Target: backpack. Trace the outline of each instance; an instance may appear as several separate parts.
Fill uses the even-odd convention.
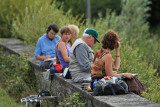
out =
[[[107,79],[103,78],[97,81],[97,82],[94,89],[93,90],[93,94],[94,96],[103,95],[112,95],[127,94],[128,92],[128,86],[122,79],[121,81],[121,77],[115,76],[111,76],[110,79]]]

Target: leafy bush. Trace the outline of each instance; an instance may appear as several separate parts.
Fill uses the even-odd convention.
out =
[[[31,45],[35,46],[38,40],[38,38],[44,34],[48,26],[52,23],[54,23],[58,25],[60,29],[63,25],[73,24],[77,25],[81,27],[82,24],[77,21],[76,18],[72,17],[69,13],[65,13],[65,16],[62,10],[58,10],[56,7],[56,2],[55,2],[52,4],[50,4],[50,0],[36,0],[28,7],[26,7],[25,13],[22,19],[23,20],[21,24],[21,18],[17,17],[17,19],[13,22],[12,27],[13,27],[12,31],[13,37],[20,38],[21,38],[26,42]],[[81,29],[80,31],[82,31]]]
[[[158,70],[157,67],[158,69],[160,65],[157,64],[159,63],[158,59],[160,59],[160,56],[158,55],[159,51],[159,40],[158,35],[156,35],[150,34],[149,29],[149,25],[147,21],[147,19],[149,16],[148,12],[150,9],[149,5],[151,4],[151,1],[147,0],[140,0],[142,1],[134,0],[123,0],[122,5],[122,13],[121,13],[119,22],[121,27],[118,28],[121,28],[117,30],[122,31],[123,31],[122,35],[120,35],[124,38],[120,39],[124,42],[122,43],[127,42],[129,41],[132,47],[134,48],[138,47],[139,49],[138,53],[143,53],[143,56],[148,58],[145,58],[148,63],[151,63],[154,57],[156,58],[155,61],[154,67]]]
[[[157,58],[159,59],[158,52],[158,42],[153,39],[149,39],[150,35],[148,22],[146,22],[146,18],[149,16],[145,13],[149,10],[148,5],[151,3],[147,0],[140,1],[136,0],[131,1],[129,0],[123,0],[122,5],[123,3],[122,12],[119,16],[116,16],[114,12],[107,11],[105,19],[101,18],[97,20],[95,20],[95,24],[94,28],[98,30],[100,35],[99,39],[102,39],[102,34],[104,34],[110,29],[112,29],[119,33],[120,41],[122,44],[120,51],[121,57],[121,67],[118,72],[123,72],[138,73],[138,77],[146,87],[146,92],[142,95],[146,98],[158,103],[160,103],[159,88],[160,79],[156,74],[156,69],[154,69],[155,64],[157,65],[159,61]],[[97,45],[94,47],[94,51],[95,50],[99,49],[101,45]],[[115,53],[113,50],[112,54],[115,55]],[[156,55],[156,59],[154,58]]]
[[[99,14],[102,14],[100,15],[105,16],[106,14],[106,10],[111,9],[113,12],[113,10],[116,11],[117,14],[119,14],[121,10],[121,5],[119,5],[121,1],[122,0],[107,0],[103,1],[103,0],[97,2],[97,0],[90,0],[91,14],[91,18],[93,19],[98,18]],[[63,4],[62,9],[63,9],[65,13],[66,12],[70,9],[71,9],[71,14],[74,16],[82,16],[80,15],[87,13],[85,12],[86,10],[86,0],[70,0],[69,2],[65,0],[57,0],[58,3],[62,5],[63,2],[64,6]],[[82,18],[85,19],[85,17]],[[81,8],[76,8],[79,7]],[[70,8],[68,8],[69,6]]]
[[[138,49],[136,48],[132,48],[128,45],[122,45],[120,52],[120,53],[124,53],[126,54],[121,54],[121,66],[118,72],[125,72],[136,73],[138,74],[137,79],[138,77],[140,81],[146,86],[146,90],[143,94],[144,97],[150,100],[155,102],[160,103],[160,97],[159,94],[160,96],[159,88],[160,90],[159,82],[160,84],[160,79],[156,74],[156,69],[153,68],[153,62],[152,62],[149,64],[147,64],[147,63],[142,56],[144,55],[138,53]]]
[[[24,11],[28,5],[29,6],[32,2],[32,0],[24,0],[26,1],[22,0],[0,0],[1,4],[0,2],[0,24],[1,22],[0,31],[0,37],[11,37],[12,22],[16,19],[16,18],[18,15],[21,19],[22,17],[22,16],[24,12]]]
[[[8,107],[20,107],[20,104],[17,104],[13,98],[10,98],[10,97],[7,92],[0,87],[0,98],[1,104],[0,102],[0,107],[5,107],[3,106]]]
[[[5,84],[6,88],[10,95],[14,96],[19,102],[19,99],[27,95],[24,94],[30,94],[30,92],[34,92],[34,89],[36,89],[36,83],[35,79],[34,74],[30,66],[28,65],[27,56],[23,55],[20,57],[14,55],[8,56],[1,52],[0,55],[0,60],[1,60],[0,64],[0,68],[2,72],[0,74],[0,80],[5,82],[2,82]]]
[[[77,93],[73,93],[73,95],[69,98],[67,98],[63,101],[65,102],[58,103],[60,104],[56,107],[87,107],[87,102],[81,99],[80,97],[80,93],[76,92]]]

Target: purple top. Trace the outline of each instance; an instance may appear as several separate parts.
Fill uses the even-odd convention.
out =
[[[61,53],[57,48],[58,44],[63,41],[59,41],[56,45],[57,56],[58,56],[60,63],[62,67],[62,69],[67,66],[69,66],[69,62],[65,62],[65,59],[64,61],[63,57]],[[66,48],[68,53],[68,57],[69,57],[70,47],[68,43],[67,42]]]

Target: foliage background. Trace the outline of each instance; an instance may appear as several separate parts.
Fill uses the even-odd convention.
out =
[[[0,86],[0,102],[1,100],[0,105],[2,107],[4,107],[5,104],[5,107],[18,107],[19,106],[20,107],[20,104],[14,103],[15,100],[12,98],[10,98],[10,97],[7,92],[6,92],[2,89],[1,88]]]
[[[81,37],[83,30],[89,27],[96,29],[99,33],[99,40],[102,40],[103,36],[108,30],[112,29],[118,32],[122,44],[120,52],[121,54],[121,67],[118,72],[123,72],[138,73],[139,75],[138,77],[146,87],[146,92],[142,95],[146,98],[155,102],[160,103],[160,91],[159,93],[160,88],[159,83],[160,85],[160,79],[157,74],[160,68],[160,62],[159,64],[160,58],[159,54],[160,50],[159,47],[160,47],[158,35],[153,36],[153,33],[149,31],[149,24],[147,20],[149,16],[148,11],[150,11],[150,7],[148,6],[152,3],[148,0],[121,0],[118,6],[116,11],[112,9],[108,9],[106,4],[105,11],[97,12],[97,18],[93,19],[92,24],[89,26],[84,19],[84,14],[74,15],[70,14],[73,12],[68,8],[64,13],[63,8],[67,3],[63,3],[59,1],[43,0],[33,0],[35,1],[27,0],[0,0],[1,4],[0,5],[0,20],[1,24],[0,29],[0,37],[10,37],[17,38],[22,40],[29,45],[35,46],[37,42],[38,38],[44,34],[47,27],[52,23],[56,23],[60,29],[64,25],[74,24],[80,27],[80,32],[77,38]],[[94,51],[99,50],[102,44],[97,44],[93,46]],[[93,6],[97,1],[95,2],[91,2]],[[29,68],[28,66],[25,66],[25,70]],[[72,0],[71,4],[76,2]],[[112,1],[108,0],[107,4]],[[113,57],[115,53],[113,50],[112,55],[113,53]],[[74,5],[77,7],[82,5]],[[74,10],[78,12],[78,8]],[[103,1],[101,4],[105,4]],[[100,14],[105,12],[105,16],[104,14]],[[104,7],[103,5],[99,7]],[[117,2],[114,4],[118,4]],[[5,63],[8,64],[8,62]]]

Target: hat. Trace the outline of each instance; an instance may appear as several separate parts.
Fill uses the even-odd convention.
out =
[[[98,33],[95,29],[87,28],[84,33],[88,34],[93,36],[97,41],[98,42],[100,43],[98,39]]]

